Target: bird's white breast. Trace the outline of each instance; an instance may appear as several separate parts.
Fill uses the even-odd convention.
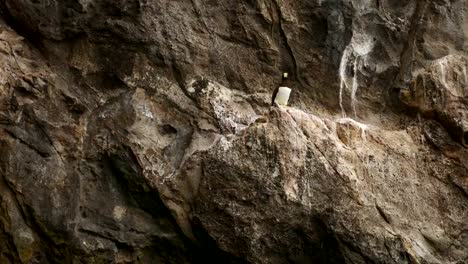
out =
[[[291,89],[287,87],[279,87],[278,93],[277,94],[275,98],[275,102],[280,105],[286,106],[288,104],[289,96],[290,98]]]

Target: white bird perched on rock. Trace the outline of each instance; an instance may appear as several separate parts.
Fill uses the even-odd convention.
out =
[[[286,71],[284,74],[283,72],[282,80],[281,84],[277,87],[273,93],[272,97],[272,101],[271,105],[273,106],[278,105],[283,106],[287,106],[291,91],[291,88],[289,88],[291,82],[290,81],[288,77],[288,73]]]

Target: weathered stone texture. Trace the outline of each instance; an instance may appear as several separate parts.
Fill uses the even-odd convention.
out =
[[[168,1],[128,0],[0,0],[0,263],[428,263],[466,263],[468,259],[468,74],[468,6],[465,0],[374,0],[264,0],[242,1],[189,0]],[[280,82],[282,72],[289,71],[293,85],[292,107],[270,108],[270,94]]]

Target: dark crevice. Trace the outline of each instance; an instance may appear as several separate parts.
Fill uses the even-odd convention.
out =
[[[3,247],[6,247],[8,251],[8,259],[12,262],[10,263],[15,263],[19,261],[20,256],[18,251],[14,243],[14,241],[12,235],[8,233],[4,225],[4,221],[0,221],[0,238],[6,239],[1,243],[3,243]],[[24,218],[22,210],[18,200],[16,196],[15,196],[11,186],[7,184],[6,179],[5,181],[4,176],[3,176],[1,177],[0,178],[0,185],[2,185],[6,187],[9,191],[14,200],[14,202],[18,211],[19,211],[23,218]],[[7,212],[2,210],[2,211],[6,215],[0,215],[0,218],[7,217]],[[5,249],[0,246],[0,250]],[[0,201],[1,203],[2,199],[0,196]],[[0,252],[0,253],[5,254],[5,252]]]
[[[46,127],[48,126],[48,123],[47,123],[36,117],[34,111],[30,108],[26,108],[24,112],[25,116],[29,118],[38,130],[48,142],[55,152],[55,153],[62,162],[64,162],[64,160],[60,153],[54,144],[54,142],[47,131]]]
[[[178,133],[177,129],[172,126],[168,124],[164,124],[166,125],[161,126],[161,133],[164,135],[173,135]]]
[[[408,34],[408,39],[405,44],[399,57],[400,66],[398,73],[394,77],[389,86],[392,91],[386,91],[391,96],[395,96],[395,98],[390,99],[390,105],[395,113],[400,113],[410,115],[410,116],[419,111],[413,107],[408,105],[401,101],[401,91],[408,88],[409,82],[407,74],[408,74],[408,69],[413,67],[414,58],[417,46],[418,37],[423,34],[424,27],[423,22],[429,4],[427,0],[418,0],[416,4],[416,8],[410,19],[410,28]],[[398,90],[398,94],[394,93]]]
[[[205,261],[215,261],[211,263],[215,263],[219,261],[224,260],[223,264],[224,263],[232,264],[237,263],[241,264],[248,263],[244,260],[221,250],[220,251],[218,247],[215,240],[211,237],[205,229],[204,229],[202,224],[198,218],[194,217],[192,220],[192,229],[195,237],[199,245],[203,247],[205,252],[210,252],[210,254],[206,255],[204,258]]]
[[[284,41],[286,48],[288,51],[290,57],[291,57],[293,64],[294,78],[296,78],[299,82],[298,68],[296,59],[293,51],[290,45],[287,37],[283,28],[282,21],[281,23],[282,18],[280,18],[280,32],[281,36]]]
[[[29,149],[33,150],[36,153],[43,158],[47,158],[51,156],[51,154],[47,151],[43,150],[28,142],[16,133],[13,129],[7,128],[6,127],[5,132],[9,135],[14,139],[19,141],[20,143],[24,145]]]
[[[355,253],[361,257],[364,261],[364,263],[368,264],[372,264],[376,263],[376,262],[362,252],[362,250],[352,243],[345,240],[339,240],[343,246],[344,246],[350,251]]]
[[[384,243],[383,243],[387,251],[393,260],[395,264],[396,262],[397,264],[401,262],[402,261],[400,261],[393,256],[394,255],[390,253],[394,250],[392,250],[392,245],[390,245],[386,242],[388,241],[384,241]],[[403,257],[404,259],[404,256]]]
[[[276,8],[276,10],[278,17],[278,22],[279,32],[282,40],[290,58],[293,65],[292,64],[294,76],[292,76],[292,79],[295,79],[302,87],[306,87],[302,82],[298,71],[298,67],[296,58],[293,50],[290,44],[284,29],[283,22],[283,17],[280,4],[276,0],[272,0]],[[287,70],[288,66],[284,65],[281,66],[286,68],[281,70]]]
[[[175,62],[172,62],[171,67],[172,73],[175,80],[178,85],[186,97],[190,99],[196,103],[193,97],[189,94],[187,90],[187,86],[185,82],[185,78],[184,74],[178,67]]]
[[[427,0],[419,0],[416,4],[416,8],[414,13],[411,19],[411,26],[407,36],[409,36],[408,40],[405,44],[403,51],[400,56],[400,65],[401,65],[399,74],[395,78],[394,83],[395,83],[394,87],[405,87],[406,81],[406,74],[407,69],[411,67],[413,60],[416,47],[416,43],[417,39],[423,32],[421,32],[423,24],[423,20],[425,16],[426,11],[429,4]]]
[[[5,0],[0,0],[0,15],[4,20],[8,26],[12,28],[15,32],[21,36],[28,42],[33,46],[39,50],[44,56],[44,47],[42,43],[42,38],[41,34],[30,27],[22,21],[14,17],[11,13],[8,8]]]
[[[113,154],[109,154],[105,157],[104,162],[109,165],[111,171],[121,185],[121,189],[135,206],[137,205],[151,215],[157,218],[170,215],[170,213],[161,200],[158,192],[149,186],[144,177],[138,159],[130,148],[122,146],[119,151]],[[172,224],[176,224],[175,220],[171,220]]]
[[[340,249],[339,243],[333,231],[329,229],[323,219],[316,218],[312,220],[315,232],[311,233],[302,229],[294,230],[298,239],[294,239],[300,248],[300,254],[296,254],[294,258],[290,258],[292,263],[317,263],[338,264],[345,263],[345,259]]]
[[[0,247],[0,260],[3,261],[8,261],[4,264],[10,264],[21,263],[19,256],[13,243],[13,240],[11,236],[7,234],[4,230],[4,227],[0,226],[0,238],[3,243]]]
[[[202,228],[195,223],[193,228],[197,241],[193,241],[185,236],[169,210],[164,203],[159,194],[155,189],[148,185],[142,173],[141,166],[138,162],[137,158],[131,149],[127,147],[122,147],[118,153],[108,155],[105,161],[110,167],[115,177],[121,185],[121,190],[129,199],[132,203],[145,211],[158,221],[167,220],[170,226],[164,227],[178,235],[175,242],[156,237],[152,248],[163,255],[169,252],[180,252],[192,259],[192,263],[207,263],[213,260],[213,263],[243,263],[235,257],[225,252],[221,251]]]
[[[96,237],[102,239],[110,241],[117,245],[120,245],[125,244],[114,238],[109,235],[105,235],[105,232],[99,232],[91,230],[81,228],[77,228],[80,233],[86,234],[92,237]]]
[[[431,116],[423,115],[424,117],[432,119],[436,121],[444,127],[445,131],[448,133],[452,140],[463,146],[467,146],[468,142],[466,140],[468,136],[466,131],[465,133],[456,121],[455,123],[451,116],[441,111],[434,111],[434,114]]]
[[[458,184],[456,183],[457,182],[452,179],[454,178],[451,178],[452,185],[454,185],[456,189],[458,189],[461,193],[461,194],[467,198],[468,198],[468,190],[467,190]]]
[[[463,142],[465,146],[468,146],[468,131],[465,131],[463,134]]]
[[[443,250],[437,242],[438,241],[436,241],[427,235],[423,233],[421,233],[422,236],[427,243],[427,244],[431,246],[433,251],[443,251]]]
[[[384,220],[386,223],[391,224],[390,218],[387,215],[379,205],[376,205],[376,208],[379,214]]]

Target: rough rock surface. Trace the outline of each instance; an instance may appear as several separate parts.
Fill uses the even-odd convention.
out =
[[[122,0],[0,0],[0,263],[455,263],[468,263],[468,6],[465,0],[373,0],[293,0],[216,1],[188,0],[170,1]],[[291,107],[269,109],[270,93],[279,84],[283,70],[291,73],[294,89]]]

